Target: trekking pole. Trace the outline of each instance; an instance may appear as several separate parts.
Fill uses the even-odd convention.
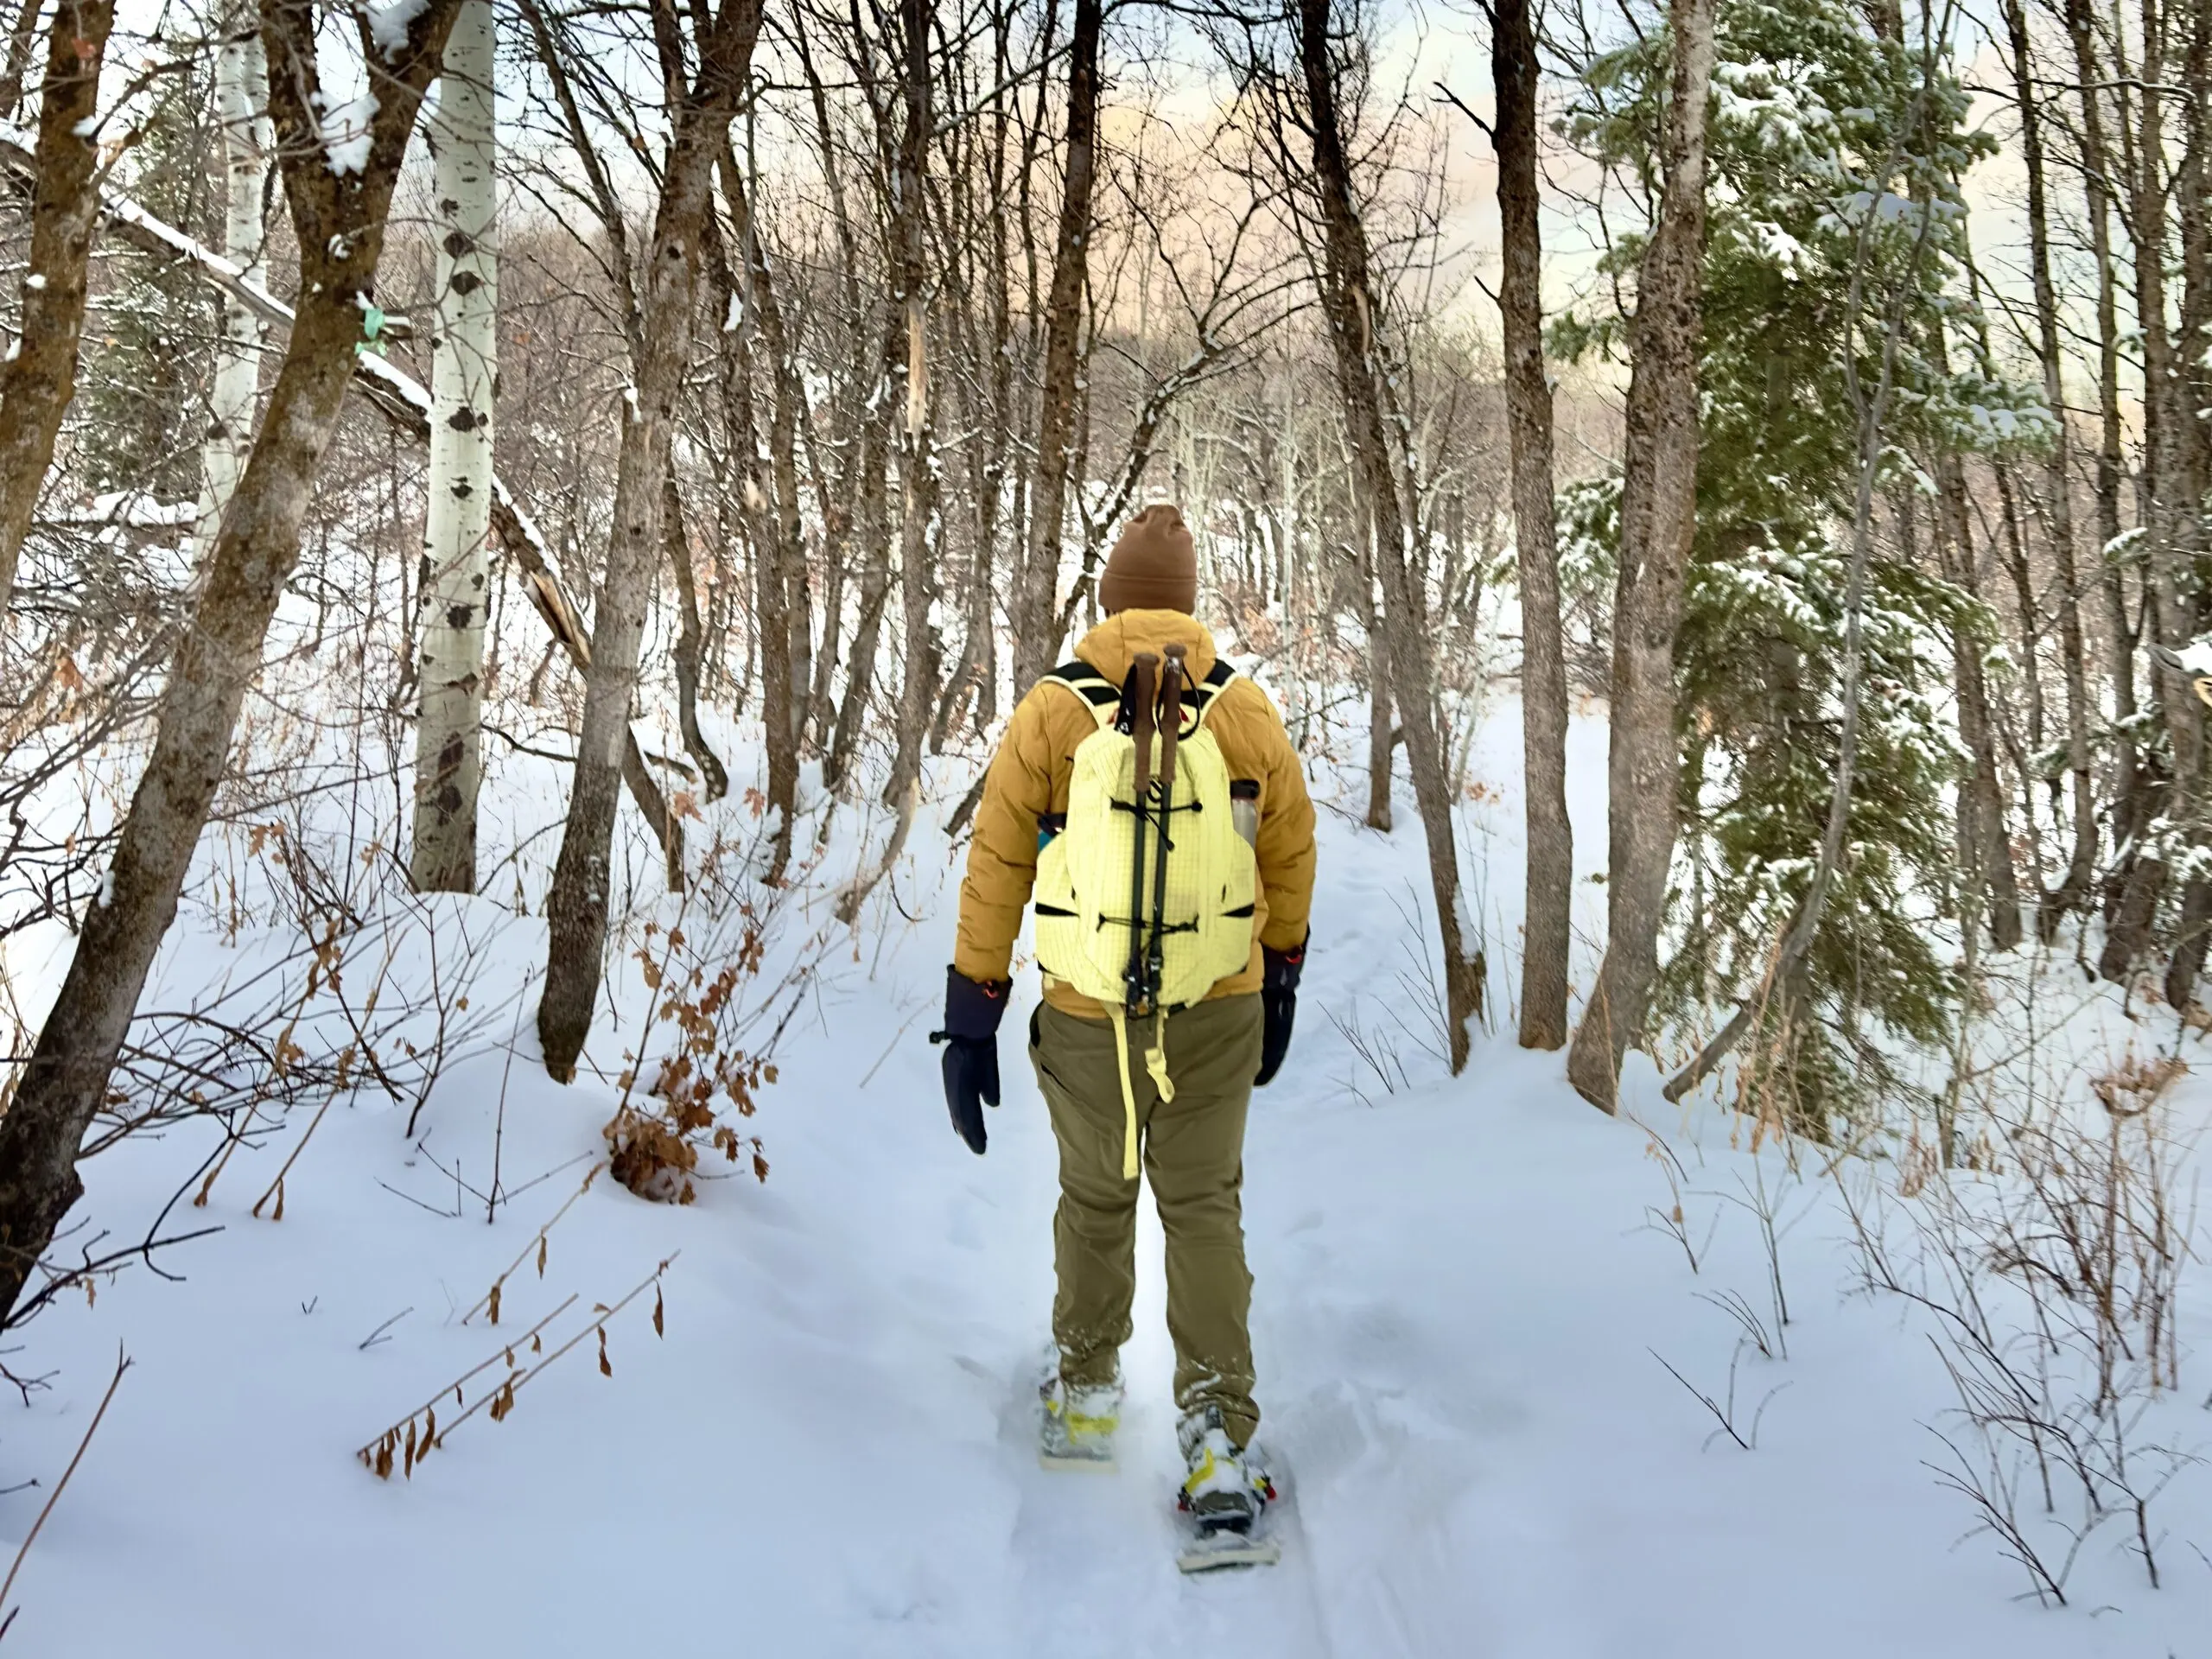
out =
[[[1185,647],[1179,643],[1165,645],[1166,664],[1162,671],[1160,696],[1160,760],[1157,782],[1159,817],[1147,965],[1150,986],[1155,994],[1164,980],[1164,914],[1168,855],[1173,849],[1172,817],[1176,767],[1176,752],[1182,713],[1182,690],[1185,677]]]
[[[1133,846],[1130,912],[1130,953],[1125,976],[1125,1009],[1131,1017],[1144,1012],[1149,1001],[1143,919],[1148,794],[1152,785],[1152,748],[1155,726],[1156,675],[1160,658],[1149,652],[1135,655],[1130,677],[1129,699],[1130,732],[1135,742],[1134,798],[1131,805],[1135,819]],[[1165,847],[1160,849],[1160,861],[1164,864]]]

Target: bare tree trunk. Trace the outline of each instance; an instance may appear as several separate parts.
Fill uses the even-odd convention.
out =
[[[1394,766],[1396,740],[1388,639],[1377,602],[1373,551],[1375,532],[1370,514],[1363,548],[1355,562],[1359,620],[1366,639],[1369,660],[1368,803],[1363,822],[1368,828],[1388,834],[1393,828]]]
[[[930,614],[937,593],[933,543],[938,515],[938,482],[932,448],[927,343],[927,281],[924,243],[924,171],[931,124],[928,39],[936,0],[901,0],[905,57],[903,82],[905,121],[894,177],[891,248],[894,289],[904,313],[906,350],[906,397],[898,448],[902,498],[900,559],[904,604],[905,659],[896,753],[882,799],[901,809],[918,777],[937,683],[938,652]]]
[[[1010,609],[1015,650],[1014,674],[1017,696],[1053,666],[1065,631],[1059,625],[1057,589],[1078,397],[1078,346],[1085,286],[1095,165],[1101,0],[1075,0],[1071,44],[1064,188],[1046,325],[1046,340],[1036,463],[1027,553],[1018,569]]]
[[[1378,307],[1364,229],[1355,199],[1339,99],[1338,70],[1331,46],[1330,0],[1298,0],[1297,35],[1323,229],[1321,294],[1363,496],[1373,519],[1392,690],[1425,833],[1443,962],[1446,1023],[1452,1071],[1463,1070],[1471,1048],[1470,1022],[1480,1015],[1485,969],[1480,953],[1468,950],[1470,926],[1459,879],[1451,785],[1446,763],[1423,593],[1412,556],[1418,503],[1400,497],[1402,468],[1383,415],[1387,397],[1375,327]]]
[[[710,207],[713,172],[730,120],[747,84],[762,0],[723,0],[699,38],[699,69],[675,115],[643,277],[636,379],[626,403],[606,574],[599,599],[569,808],[548,903],[550,961],[537,1024],[549,1073],[569,1081],[589,1029],[601,982],[612,884],[611,853],[621,757],[635,691],[647,605],[663,550],[664,483],[677,401],[692,340],[700,247]]]
[[[2061,588],[2058,616],[2066,695],[2069,766],[2073,779],[2073,843],[2065,874],[2056,890],[2045,894],[2038,915],[2038,936],[2050,944],[2066,913],[2088,908],[2099,842],[2091,767],[2086,655],[2073,527],[2070,435],[2062,374],[2063,353],[2050,260],[2040,96],[2035,88],[2024,0],[2003,0],[2021,123],[2027,186],[2031,272],[2045,398],[2056,422],[2048,485],[2047,521]]]
[[[1960,730],[1974,768],[1960,790],[1962,839],[1969,854],[1969,877],[1980,886],[1992,943],[2001,950],[2017,948],[2024,935],[2018,886],[2011,854],[2005,804],[1979,641],[1962,628],[1953,629],[1953,643]],[[1946,454],[1938,461],[1939,543],[1945,578],[1979,598],[1974,550],[1963,473],[1955,456]],[[1936,347],[1940,372],[1943,363],[1940,339]]]
[[[728,779],[726,769],[705,738],[697,721],[703,645],[703,631],[698,602],[695,566],[673,467],[666,472],[664,493],[663,528],[677,598],[679,636],[672,660],[678,687],[678,720],[685,747],[700,770],[707,800],[719,800],[728,793]]]
[[[2108,930],[2100,971],[2120,979],[2148,941],[2125,938],[2117,927],[2139,849],[2139,837],[2152,817],[2146,803],[2148,786],[2131,724],[2139,710],[2134,671],[2137,631],[2132,623],[2125,575],[2112,553],[2122,532],[2120,499],[2124,467],[2120,407],[2117,284],[2111,236],[2111,167],[2105,141],[2091,16],[2087,0],[2066,0],[2066,23],[2073,46],[2081,99],[2085,201],[2097,272],[2100,431],[2094,487],[2113,697],[2113,741],[2115,757],[2113,836],[2116,851],[2103,902]]]
[[[1567,1043],[1573,844],[1565,786],[1567,716],[1554,506],[1551,393],[1543,359],[1537,151],[1537,68],[1529,0],[1497,0],[1492,14],[1492,58],[1503,257],[1500,287],[1522,643],[1522,686],[1527,844],[1526,904],[1519,1039],[1523,1047],[1552,1050]]]
[[[742,275],[732,266],[717,225],[710,216],[704,231],[707,274],[715,308],[726,316],[741,309],[747,320],[738,329],[723,329],[721,397],[726,442],[742,505],[741,523],[752,560],[753,635],[758,653],[767,780],[766,802],[773,826],[766,876],[771,884],[781,880],[790,857],[796,817],[803,697],[795,697],[796,664],[789,615],[789,565],[804,565],[794,550],[799,533],[795,455],[776,445],[792,442],[796,431],[777,359],[782,332],[779,321],[772,338],[762,317],[761,289],[746,246],[751,233],[749,200],[726,141],[721,157],[724,188],[731,200]],[[765,361],[772,383],[772,458],[763,466],[753,402],[754,369]],[[779,317],[770,289],[766,310]]]
[[[13,121],[21,107],[23,86],[36,33],[37,20],[44,0],[20,0],[10,36],[4,69],[0,69],[0,120]]]
[[[296,311],[223,257],[124,197],[107,192],[99,208],[105,232],[118,240],[160,258],[181,258],[230,302],[242,306],[266,325],[289,332],[298,321]],[[591,652],[585,628],[540,536],[496,475],[490,524],[502,548],[523,571],[525,594],[562,652],[579,671],[588,671]],[[350,385],[390,428],[427,447],[430,435],[430,397],[426,390],[374,353],[356,353]],[[681,874],[682,825],[672,819],[632,736],[626,739],[621,776],[640,812],[658,840],[671,849],[671,874]],[[35,177],[31,153],[0,137],[0,164],[28,181]],[[538,699],[533,676],[532,702]]]
[[[497,374],[497,200],[493,26],[491,0],[462,0],[448,47],[429,139],[435,158],[434,194],[439,222],[429,499],[421,586],[421,677],[411,873],[418,891],[474,893],[476,880],[477,804],[481,779],[481,728]]]
[[[805,397],[796,353],[785,325],[783,304],[753,210],[750,192],[732,147],[725,143],[720,171],[736,226],[737,249],[747,284],[748,330],[757,330],[756,360],[764,359],[770,394],[769,455],[772,493],[770,544],[760,551],[766,561],[773,610],[761,623],[783,631],[781,661],[785,730],[775,736],[790,749],[790,798],[780,804],[786,815],[796,811],[797,755],[808,725],[813,677],[811,607],[801,518],[798,435]]]
[[[2164,22],[2146,0],[2130,218],[2135,250],[2136,300],[2145,388],[2143,410],[2147,565],[2156,638],[2171,650],[2185,649],[2196,633],[2191,522],[2197,507],[2189,498],[2186,454],[2193,418],[2168,308],[2167,272],[2171,245],[2165,113],[2168,98]],[[2185,672],[2161,665],[2153,677],[2171,748],[2172,779],[2166,809],[2192,845],[2202,844],[2205,830],[2204,711]],[[2165,985],[2168,1001],[2178,1009],[2189,1006],[2203,950],[2202,922],[2207,906],[2192,881],[2182,904],[2183,931],[2176,941]]]
[[[224,252],[249,283],[265,285],[267,187],[273,150],[265,50],[258,34],[247,22],[239,22],[218,49],[215,94],[225,161],[226,204]],[[226,510],[251,452],[265,324],[252,307],[234,294],[223,296],[224,332],[213,378],[209,429],[202,450],[202,493],[192,541],[195,568],[212,553]]]
[[[52,459],[60,427],[73,393],[87,295],[90,251],[99,208],[97,111],[99,78],[114,16],[114,0],[56,0],[40,106],[29,265],[23,285],[21,334],[15,355],[0,366],[0,631],[13,595],[20,556]]]
[[[1568,1077],[1583,1096],[1606,1111],[1615,1110],[1622,1057],[1646,1020],[1679,811],[1680,756],[1675,726],[1674,657],[1694,533],[1699,441],[1697,386],[1705,219],[1705,117],[1715,50],[1713,0],[1671,0],[1672,85],[1664,146],[1664,188],[1658,223],[1641,263],[1637,311],[1629,330],[1633,367],[1628,396],[1611,713],[1608,944],[1601,970],[1570,1051]]]
[[[888,438],[882,421],[871,416],[861,434],[861,469],[855,518],[864,553],[858,616],[847,668],[846,682],[824,769],[824,786],[833,791],[842,788],[849,776],[874,690],[881,628],[892,582],[887,491]]]
[[[357,302],[373,294],[389,205],[426,86],[435,75],[459,0],[430,0],[390,49],[377,41],[365,18],[358,24],[360,52],[378,67],[378,99],[359,166],[339,174],[323,143],[315,7],[289,0],[264,0],[262,30],[272,65],[271,102],[290,210],[301,251],[301,306],[264,423],[207,569],[201,598],[165,682],[153,755],[136,791],[99,903],[87,911],[69,971],[0,1127],[0,1309],[12,1309],[63,1217],[82,1191],[74,1167],[83,1138],[104,1099],[136,1005],[168,926],[226,760],[238,710],[257,668],[267,629],[298,556],[300,530],[353,371],[362,320]]]
[[[2174,567],[2192,575],[2201,570],[2206,550],[2206,505],[2212,499],[2212,241],[2208,152],[2212,144],[2212,6],[2201,3],[2180,10],[2189,27],[2177,115],[2184,126],[2174,188],[2183,283],[2174,346],[2175,388],[2174,527],[2182,538]],[[2164,992],[2171,1008],[2190,1009],[2212,938],[2212,881],[2191,870]],[[2203,710],[2192,709],[2198,734],[2189,825],[2192,846],[2202,849],[2212,837],[2212,780],[2206,777]],[[2192,633],[2204,626],[2208,608],[2191,580]]]

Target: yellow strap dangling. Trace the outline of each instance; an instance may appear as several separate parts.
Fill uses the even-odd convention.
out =
[[[1157,1010],[1153,1043],[1145,1054],[1147,1069],[1154,1084],[1161,1103],[1172,1102],[1174,1096],[1174,1088],[1167,1070],[1165,1051],[1165,1037],[1166,1011],[1164,1007]]]
[[[1117,1014],[1112,1020],[1116,1042],[1118,1064],[1117,1070],[1125,1111],[1125,1139],[1122,1179],[1126,1181],[1137,1179],[1139,1172],[1137,1112],[1130,1067],[1130,1057],[1126,1014]]]

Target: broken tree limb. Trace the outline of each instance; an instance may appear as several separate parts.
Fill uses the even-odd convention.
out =
[[[233,261],[150,213],[120,191],[102,187],[99,219],[108,232],[144,253],[179,259],[220,291],[241,302],[272,327],[289,330],[296,318],[293,308],[248,277]],[[494,476],[492,524],[496,537],[523,574],[524,591],[555,639],[578,671],[588,671],[591,658],[588,633],[548,556],[542,537],[507,487]],[[419,382],[378,355],[357,353],[352,387],[393,427],[428,445],[430,431],[430,397]],[[647,767],[633,734],[627,737],[621,772],[636,804],[664,850],[671,887],[680,888],[683,880],[683,831]],[[18,128],[0,124],[0,169],[20,187],[32,179],[35,158],[30,137]]]

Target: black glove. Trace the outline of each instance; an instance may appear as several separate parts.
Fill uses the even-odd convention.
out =
[[[995,1035],[1008,1000],[1012,981],[978,982],[948,967],[944,1028],[931,1034],[930,1041],[946,1045],[942,1061],[943,1079],[952,1125],[962,1140],[978,1155],[985,1154],[987,1139],[981,1106],[998,1106],[1001,1096]]]
[[[1298,987],[1306,949],[1304,943],[1290,952],[1280,952],[1263,947],[1263,982],[1262,990],[1265,1023],[1262,1061],[1253,1085],[1262,1088],[1273,1080],[1285,1058],[1293,1032]]]

